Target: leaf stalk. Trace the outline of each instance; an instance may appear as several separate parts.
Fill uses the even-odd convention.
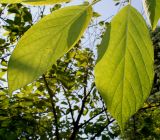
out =
[[[90,5],[94,5],[100,1],[102,0],[93,0],[92,4]]]

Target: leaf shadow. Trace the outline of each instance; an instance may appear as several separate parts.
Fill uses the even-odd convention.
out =
[[[107,51],[110,38],[111,26],[112,25],[108,25],[105,33],[104,34],[102,41],[100,45],[97,49],[99,50],[97,50],[98,52],[98,57],[96,63],[96,64],[102,59],[106,52]]]
[[[156,0],[151,0],[153,1],[149,4],[152,4],[153,8],[152,9],[152,16],[150,17],[153,22],[152,24],[151,22],[153,28],[154,24],[154,21],[156,13],[155,14],[156,10],[155,11],[156,7],[156,2],[157,4]]]
[[[75,20],[71,25],[69,29],[68,34],[67,42],[69,47],[73,45],[74,45],[74,44],[78,39],[79,41],[79,39],[81,36],[85,28],[84,25],[85,27],[84,23],[86,22],[87,18],[87,12],[86,11],[81,15],[80,16],[80,17]]]

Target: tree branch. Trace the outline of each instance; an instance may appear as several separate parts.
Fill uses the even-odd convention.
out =
[[[105,125],[106,126],[101,127],[99,131],[97,132],[98,133],[94,135],[91,139],[92,140],[93,140],[97,137],[103,132],[105,128],[109,126],[113,121],[114,123],[114,120],[112,120]]]
[[[66,94],[66,91],[64,87],[63,88],[63,84],[62,87],[64,91],[64,93],[68,103],[71,115],[73,123],[73,126],[75,122],[74,118],[74,115],[71,104]]]
[[[86,72],[84,76],[84,82],[85,84],[83,93],[85,97],[84,97],[82,101],[82,105],[80,111],[76,120],[74,124],[73,133],[71,135],[70,140],[75,140],[77,132],[79,131],[79,122],[83,113],[85,106],[86,101],[88,96],[89,96],[90,92],[87,94],[87,85],[88,71],[87,66],[86,68]]]
[[[146,107],[141,108],[140,111],[147,110],[145,109],[150,109],[156,107],[160,107],[160,103],[159,103],[155,105],[150,105]]]
[[[80,125],[79,124],[79,128],[80,128],[87,124],[88,123],[93,119],[99,115],[107,110],[108,109],[103,109],[102,111],[98,113],[94,116],[92,117],[88,120]]]
[[[55,120],[56,132],[55,130],[56,139],[59,140],[60,140],[59,135],[58,121],[57,112],[56,114],[55,104],[53,98],[54,93],[53,92],[50,88],[45,77],[45,75],[43,75],[43,79],[46,87],[49,95],[50,97],[50,101],[52,106],[52,110]]]

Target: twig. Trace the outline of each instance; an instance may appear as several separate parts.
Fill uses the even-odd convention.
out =
[[[113,120],[109,122],[105,125],[106,126],[101,127],[101,129],[90,139],[93,140],[97,137],[103,132],[105,128],[109,126],[109,124],[110,124],[115,121]]]
[[[70,102],[66,94],[66,91],[64,87],[63,88],[63,84],[62,87],[64,91],[64,93],[68,103],[71,115],[73,123],[74,126],[74,122],[75,123],[73,110]]]
[[[83,127],[85,125],[91,121],[91,120],[95,118],[99,115],[106,111],[108,109],[105,109],[103,110],[95,115],[96,116],[91,117],[91,118],[80,125],[79,124],[79,128]]]

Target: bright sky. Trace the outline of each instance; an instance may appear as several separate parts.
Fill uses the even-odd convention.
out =
[[[105,20],[106,19],[112,15],[114,15],[119,11],[120,7],[121,6],[114,6],[115,4],[116,3],[112,0],[101,0],[101,1],[97,3],[94,5],[94,9],[95,11],[100,13],[101,15],[101,19]],[[142,12],[143,9],[142,8],[141,0],[132,0],[132,6],[133,6],[141,12]],[[68,5],[74,5],[81,4],[85,1],[83,0],[72,0],[72,2]]]
[[[101,13],[103,19],[105,19],[109,17],[114,14],[114,15],[119,11],[120,7],[121,6],[114,6],[115,4],[116,3],[112,0],[103,0],[99,2],[94,6],[95,11],[97,11]],[[140,1],[141,0],[131,0],[133,1],[132,4],[132,5],[138,9],[139,10],[141,10],[142,9],[142,5]]]

